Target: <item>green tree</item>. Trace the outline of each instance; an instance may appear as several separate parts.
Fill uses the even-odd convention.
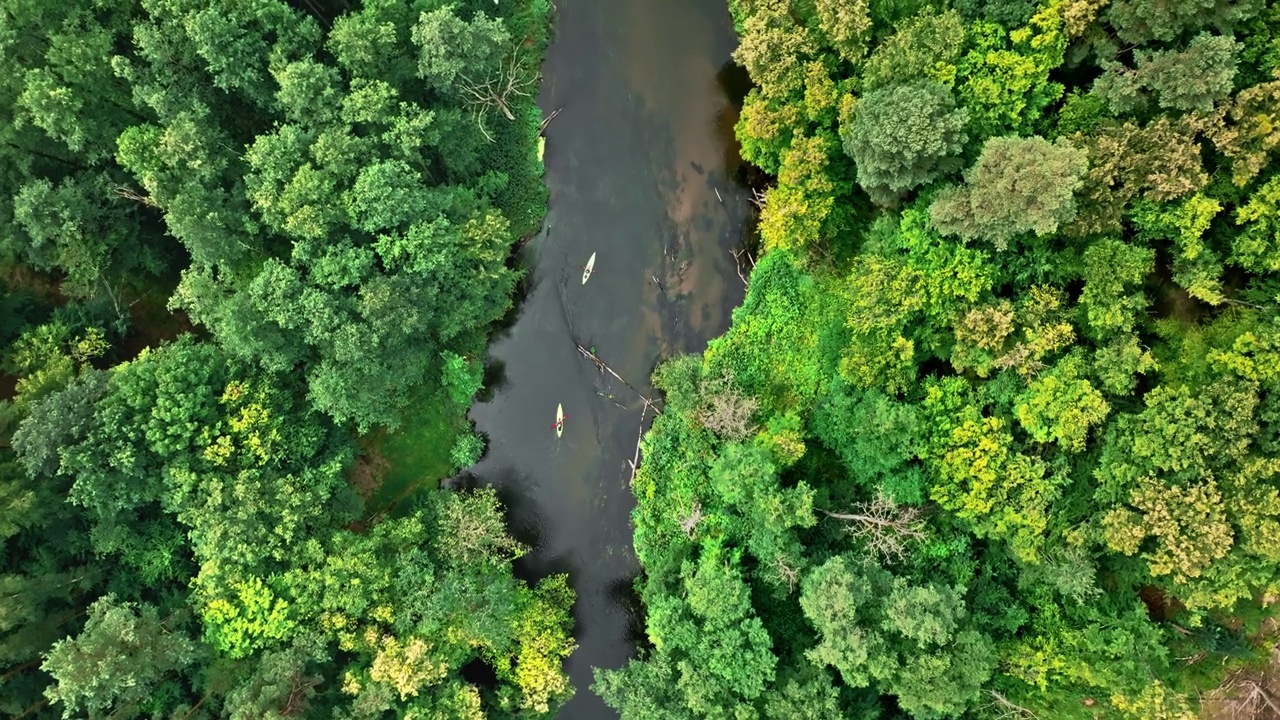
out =
[[[1173,40],[1186,31],[1211,25],[1221,30],[1228,30],[1234,25],[1253,16],[1260,8],[1260,4],[1249,0],[1177,0],[1173,2],[1159,2],[1155,0],[1119,0],[1108,7],[1105,15],[1121,40],[1133,45],[1140,45],[1155,40],[1167,42]]]
[[[1042,443],[1053,441],[1068,452],[1084,451],[1089,430],[1100,425],[1107,418],[1110,408],[1107,402],[1084,375],[1080,355],[1069,355],[1032,382],[1015,407],[1015,412],[1021,425],[1035,441]]]
[[[1176,204],[1157,206],[1146,201],[1136,204],[1132,216],[1138,237],[1149,242],[1171,241],[1174,258],[1172,269],[1173,279],[1194,298],[1213,305],[1224,303],[1222,282],[1223,266],[1217,254],[1209,245],[1204,235],[1223,206],[1217,200],[1196,194]]]
[[[299,634],[288,647],[263,653],[246,679],[227,692],[224,704],[226,715],[233,720],[280,719],[306,712],[324,678],[317,673],[317,665],[328,659],[324,643],[315,635]]]
[[[1241,231],[1234,237],[1229,261],[1238,266],[1255,271],[1280,271],[1280,224],[1275,223],[1276,209],[1280,201],[1280,178],[1273,178],[1258,189],[1236,213],[1236,224],[1243,226]]]
[[[1240,46],[1231,36],[1217,36],[1201,32],[1181,51],[1135,52],[1136,70],[1113,62],[1104,65],[1106,71],[1094,84],[1093,91],[1105,99],[1115,113],[1122,114],[1144,109],[1147,102],[1146,90],[1154,93],[1160,108],[1187,111],[1210,111],[1215,103],[1230,94],[1237,67],[1237,56]]]
[[[489,17],[479,12],[475,13],[470,21],[464,21],[455,14],[452,7],[440,7],[421,14],[412,28],[412,39],[418,50],[417,74],[423,81],[440,90],[451,90],[459,83],[484,81],[497,69],[512,40],[506,27],[500,19]]]
[[[965,172],[965,186],[939,193],[930,208],[932,221],[942,232],[957,234],[967,239],[980,237],[991,240],[998,249],[1004,249],[1012,237],[1032,231],[1039,236],[1051,234],[1075,217],[1074,193],[1083,185],[1082,177],[1087,169],[1087,153],[1064,141],[1052,143],[1038,137],[1026,138],[991,138],[984,145],[974,166]]]
[[[836,555],[805,578],[800,601],[806,617],[819,632],[821,642],[807,653],[815,663],[835,665],[847,685],[860,688],[874,681],[897,698],[902,709],[915,718],[939,718],[961,714],[977,697],[980,688],[994,670],[994,650],[989,639],[964,626],[967,610],[959,589],[929,585],[913,585],[873,565],[848,560]]]
[[[1157,202],[1167,202],[1188,196],[1200,189],[1209,181],[1201,160],[1196,128],[1189,120],[1173,121],[1166,117],[1160,117],[1145,126],[1139,126],[1132,122],[1103,124],[1093,136],[1078,139],[1078,144],[1089,151],[1089,170],[1085,178],[1085,185],[1078,197],[1080,208],[1077,219],[1066,231],[1077,235],[1111,232],[1118,230],[1126,204],[1139,197]]]
[[[1280,141],[1280,81],[1269,81],[1241,90],[1218,117],[1220,122],[1210,124],[1206,132],[1213,142],[1216,149],[1231,161],[1233,182],[1239,186],[1244,185],[1261,171],[1270,153]]]
[[[1039,458],[1018,451],[1007,422],[1000,417],[984,416],[976,406],[966,401],[967,384],[957,378],[929,384],[923,404],[930,422],[931,436],[921,454],[935,478],[930,497],[970,525],[976,535],[999,538],[1009,542],[1012,553],[1032,561],[1041,551],[1053,501],[1059,496],[1064,478],[1059,477]]]
[[[876,45],[859,76],[864,93],[890,85],[914,82],[925,79],[952,86],[956,83],[957,63],[965,44],[965,28],[960,15],[953,10],[938,13],[931,9],[927,9],[909,18],[890,36]]]
[[[790,10],[790,0],[761,0],[745,20],[741,32],[740,42],[732,57],[747,70],[766,99],[787,99],[797,95],[804,87],[805,76],[804,63],[818,53],[820,47],[812,32],[797,22]],[[856,26],[839,29],[849,43],[859,36]]]
[[[82,632],[75,637],[59,641],[50,649],[42,666],[55,680],[46,693],[51,700],[64,706],[63,717],[71,717],[81,712],[96,715],[112,709],[122,712],[136,712],[136,705],[148,699],[154,689],[168,674],[189,667],[198,657],[197,645],[177,629],[166,626],[173,618],[162,621],[155,607],[121,602],[109,594],[95,602],[89,609],[89,617]]]
[[[957,67],[957,96],[969,114],[970,136],[981,138],[1012,134],[1027,135],[1036,128],[1044,111],[1059,100],[1065,87],[1049,79],[1051,70],[1063,62],[1066,44],[1059,12],[1054,6],[1049,6],[1034,15],[1027,27],[1009,33],[993,23],[976,23],[969,28],[969,50],[961,58]]]
[[[858,63],[866,53],[872,24],[867,0],[815,0],[815,7],[819,20],[819,27],[830,43],[837,51],[843,59],[851,63]]]
[[[1089,328],[1099,335],[1108,335],[1115,332],[1131,332],[1137,324],[1140,314],[1147,308],[1148,300],[1144,294],[1134,291],[1150,274],[1154,266],[1155,254],[1152,250],[1124,243],[1112,238],[1102,238],[1091,243],[1084,252],[1083,278],[1085,283],[1079,301]]]
[[[890,204],[906,192],[959,168],[959,155],[965,139],[966,111],[956,108],[949,88],[937,82],[918,82],[911,84],[893,86],[873,91],[857,101],[847,124],[842,123],[841,135],[845,152],[856,162],[859,185],[879,204]]]
[[[787,151],[782,153],[777,186],[769,191],[769,198],[760,220],[760,234],[766,246],[769,250],[814,245],[822,239],[824,226],[835,204],[837,185],[829,175],[830,156],[835,143],[834,138],[820,136],[811,138],[795,137]]]

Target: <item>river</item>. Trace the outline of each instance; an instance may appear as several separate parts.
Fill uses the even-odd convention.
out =
[[[546,131],[545,161],[551,202],[542,233],[523,249],[530,276],[514,322],[493,339],[489,360],[498,367],[488,399],[475,405],[470,414],[489,441],[488,454],[473,471],[479,482],[495,486],[508,509],[513,534],[534,549],[516,567],[528,579],[564,571],[577,593],[574,615],[578,649],[566,664],[577,694],[557,717],[568,720],[597,720],[615,716],[590,690],[593,667],[621,668],[632,655],[642,625],[631,585],[639,570],[631,544],[629,464],[636,447],[643,405],[635,392],[601,372],[577,352],[577,344],[595,348],[599,357],[642,394],[653,396],[648,377],[660,358],[699,350],[726,329],[744,290],[731,250],[740,246],[750,211],[732,130],[743,76],[729,59],[736,42],[724,0],[557,0],[554,39],[546,61],[539,103],[547,114],[562,110]],[[595,272],[585,286],[581,284],[582,266],[597,252]],[[557,404],[562,404],[566,417],[562,439],[553,430]]]

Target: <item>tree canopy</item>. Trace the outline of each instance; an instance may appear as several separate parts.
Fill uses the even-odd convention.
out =
[[[739,52],[755,84],[736,128],[745,159],[769,175],[760,219],[761,251],[731,328],[700,355],[671,359],[654,373],[667,404],[645,439],[633,517],[649,645],[626,668],[597,671],[596,690],[627,720],[654,718],[1123,718],[1262,717],[1274,649],[1280,461],[1280,282],[1275,226],[1276,13],[1263,2],[961,2],[829,3],[729,0],[745,48],[758,48],[772,32],[775,54]],[[709,605],[699,585],[715,575],[718,603]]]
[[[513,563],[526,549],[506,534],[502,508],[492,490],[403,492],[396,502],[376,497],[383,436],[429,410],[450,419],[443,456],[460,466],[476,461],[484,445],[460,417],[482,384],[481,357],[490,327],[507,311],[519,273],[507,264],[514,244],[534,231],[546,207],[538,142],[541,114],[531,97],[548,37],[550,6],[543,0],[509,2],[380,0],[362,3],[153,0],[55,4],[0,1],[0,115],[0,543],[0,716],[34,718],[460,718],[551,717],[573,692],[562,664],[574,647],[569,609],[575,598],[563,574],[531,583],[515,578]]]

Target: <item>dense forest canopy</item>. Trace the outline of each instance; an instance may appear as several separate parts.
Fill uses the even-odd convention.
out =
[[[549,716],[572,692],[560,663],[573,647],[566,577],[554,575],[533,586],[513,578],[511,563],[524,549],[509,538],[493,492],[420,494],[392,508],[368,502],[367,433],[413,423],[425,396],[459,419],[479,386],[487,328],[507,310],[518,273],[506,263],[514,242],[533,231],[546,207],[537,139],[541,115],[531,98],[547,36],[547,1],[423,0],[205,2],[198,0],[0,1],[0,275],[4,290],[0,332],[4,398],[0,407],[0,713],[8,717],[277,718],[512,718]],[[482,441],[467,430],[452,451],[458,468],[476,461]]]
[[[654,376],[669,402],[645,441],[634,516],[649,645],[625,670],[598,672],[596,688],[627,720],[849,718],[1126,718],[1261,717],[1276,688],[1274,603],[1280,588],[1280,219],[1280,7],[1254,0],[729,0],[741,42],[735,56],[755,81],[736,127],[744,158],[772,177],[759,224],[763,251],[731,330],[699,356],[671,360]]]

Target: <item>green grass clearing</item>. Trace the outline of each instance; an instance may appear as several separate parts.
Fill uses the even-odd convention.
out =
[[[368,501],[369,513],[379,512],[422,488],[434,488],[437,482],[453,474],[451,451],[459,435],[469,429],[465,411],[460,411],[441,388],[419,390],[406,408],[401,427],[392,434],[381,430],[370,439],[369,452],[379,454],[386,464],[386,470],[378,487]]]

